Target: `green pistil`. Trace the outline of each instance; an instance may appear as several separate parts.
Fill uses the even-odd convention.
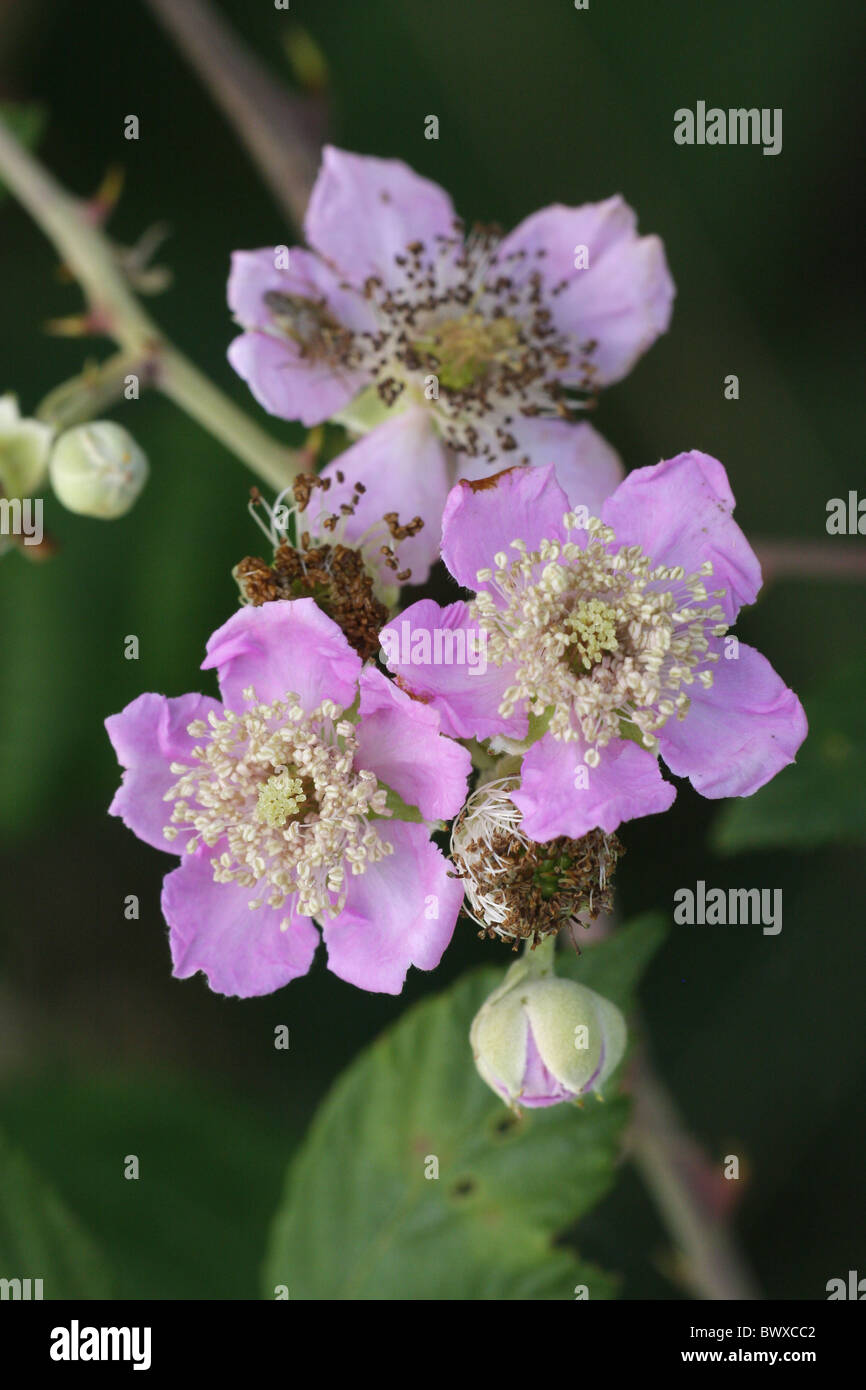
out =
[[[302,780],[290,769],[284,769],[270,777],[260,790],[256,810],[256,815],[258,819],[273,828],[281,828],[291,819],[297,816],[307,799],[303,789]]]
[[[492,365],[507,358],[518,342],[517,324],[506,316],[488,320],[473,310],[459,317],[445,321],[425,337],[414,340],[412,345],[415,351],[435,359],[437,375],[442,386],[447,389],[462,390],[469,388],[485,375]]]
[[[573,648],[568,654],[569,664],[574,668],[582,667],[587,672],[600,660],[605,652],[615,652],[618,648],[615,610],[597,598],[586,601],[582,599],[565,619],[565,627],[571,630],[568,639]]]
[[[566,854],[555,857],[551,857],[541,860],[535,867],[533,871],[533,881],[539,889],[543,899],[547,901],[554,897],[562,888],[561,879],[572,867],[572,861]]]

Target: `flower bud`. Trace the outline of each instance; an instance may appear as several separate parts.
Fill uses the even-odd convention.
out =
[[[511,1106],[537,1108],[577,1099],[591,1092],[598,1092],[624,1056],[627,1026],[619,1008],[592,990],[553,973],[553,938],[511,965],[502,984],[486,1001],[471,1024],[470,1037],[477,1069],[487,1084]]]
[[[53,428],[37,420],[20,416],[16,395],[8,393],[0,397],[0,493],[8,497],[23,497],[31,495],[37,490],[46,473],[48,455],[54,432]]]
[[[114,519],[125,515],[132,507],[144,485],[149,471],[146,456],[128,432],[112,421],[97,421],[68,429],[59,438],[52,453],[49,468],[52,485],[57,496],[71,512],[104,519]]]

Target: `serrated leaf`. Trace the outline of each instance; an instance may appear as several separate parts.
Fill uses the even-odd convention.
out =
[[[629,1106],[612,1092],[603,1104],[589,1097],[582,1110],[568,1104],[525,1113],[518,1120],[482,1082],[473,1065],[467,1034],[474,1014],[503,977],[499,969],[485,969],[465,977],[442,995],[421,1003],[355,1061],[326,1098],[291,1169],[283,1204],[275,1222],[265,1276],[266,1296],[285,1285],[291,1298],[336,1300],[573,1299],[575,1286],[587,1285],[590,1299],[614,1297],[617,1279],[582,1261],[558,1236],[587,1212],[610,1187]],[[587,949],[581,957],[586,981],[621,1000],[630,995],[640,969],[661,938],[660,922],[647,918],[616,938]],[[438,1162],[438,1177],[425,1177],[433,1158]]]
[[[0,1134],[0,1280],[31,1280],[31,1298],[36,1296],[32,1280],[41,1280],[43,1299],[98,1299],[110,1297],[112,1281],[103,1256],[54,1191],[35,1171],[23,1154],[17,1151]]]
[[[809,848],[837,841],[852,843],[866,841],[866,797],[862,794],[866,776],[866,734],[862,714],[866,701],[866,664],[860,662],[840,668],[805,704],[810,733],[797,756],[796,764],[784,769],[775,779],[749,798],[738,799],[726,805],[714,825],[710,842],[718,853],[736,853],[743,850],[773,848]]]

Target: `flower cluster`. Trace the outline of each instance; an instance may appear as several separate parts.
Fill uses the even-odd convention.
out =
[[[620,379],[668,325],[674,292],[659,239],[637,235],[634,213],[621,201],[540,210],[509,234],[461,224],[446,193],[400,163],[327,150],[305,221],[310,250],[281,247],[235,254],[227,294],[240,329],[228,357],[267,411],[312,427],[330,419],[350,432],[349,446],[317,475],[301,476],[270,508],[256,491],[252,507],[272,553],[242,559],[234,570],[243,606],[209,640],[204,668],[216,670],[221,697],[143,695],[106,724],[125,775],[111,809],[145,841],[181,856],[162,892],[176,976],[203,971],[215,991],[246,996],[270,992],[309,970],[321,931],[331,971],[365,990],[400,992],[409,966],[437,966],[462,907],[481,933],[527,949],[472,1026],[480,1074],[511,1104],[547,1105],[597,1090],[622,1057],[626,1028],[615,1006],[551,971],[554,938],[610,911],[623,823],[670,808],[676,794],[661,765],[709,798],[750,795],[793,759],[807,731],[801,705],[764,658],[729,632],[741,607],[754,601],[762,584],[758,561],[733,518],[734,499],[722,464],[697,450],[626,474],[616,454],[578,414],[601,388]],[[423,584],[439,559],[464,594],[445,606],[422,594],[401,610],[401,586]]]

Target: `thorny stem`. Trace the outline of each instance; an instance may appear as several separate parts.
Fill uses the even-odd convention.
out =
[[[700,1183],[701,1173],[708,1173],[710,1164],[684,1126],[667,1091],[654,1072],[645,1050],[639,1049],[632,1061],[630,1074],[635,1113],[630,1133],[630,1154],[676,1242],[680,1275],[696,1297],[706,1300],[758,1300],[762,1296],[736,1248],[723,1219],[712,1210]]]
[[[758,539],[753,544],[761,564],[765,586],[776,579],[802,579],[817,578],[827,580],[854,581],[866,579],[866,550],[828,538],[816,540],[792,540]]]
[[[138,363],[143,382],[151,382],[237,455],[267,484],[280,491],[308,462],[305,455],[277,443],[199,371],[164,335],[131,291],[117,262],[110,241],[87,215],[87,203],[70,195],[11,134],[0,118],[0,172],[5,183],[48,237],[83,289],[88,305],[88,323],[92,330],[113,338],[123,353]]]
[[[762,1297],[728,1229],[724,1216],[714,1209],[711,1200],[713,1169],[711,1162],[687,1130],[664,1083],[656,1073],[645,1044],[637,1046],[628,1066],[628,1084],[633,1102],[633,1115],[627,1142],[627,1152],[638,1171],[674,1241],[677,1255],[676,1273],[697,1299],[708,1300],[757,1300]],[[615,922],[615,915],[595,921],[587,934],[590,940],[598,940],[608,935]],[[561,938],[567,943],[567,932]]]

